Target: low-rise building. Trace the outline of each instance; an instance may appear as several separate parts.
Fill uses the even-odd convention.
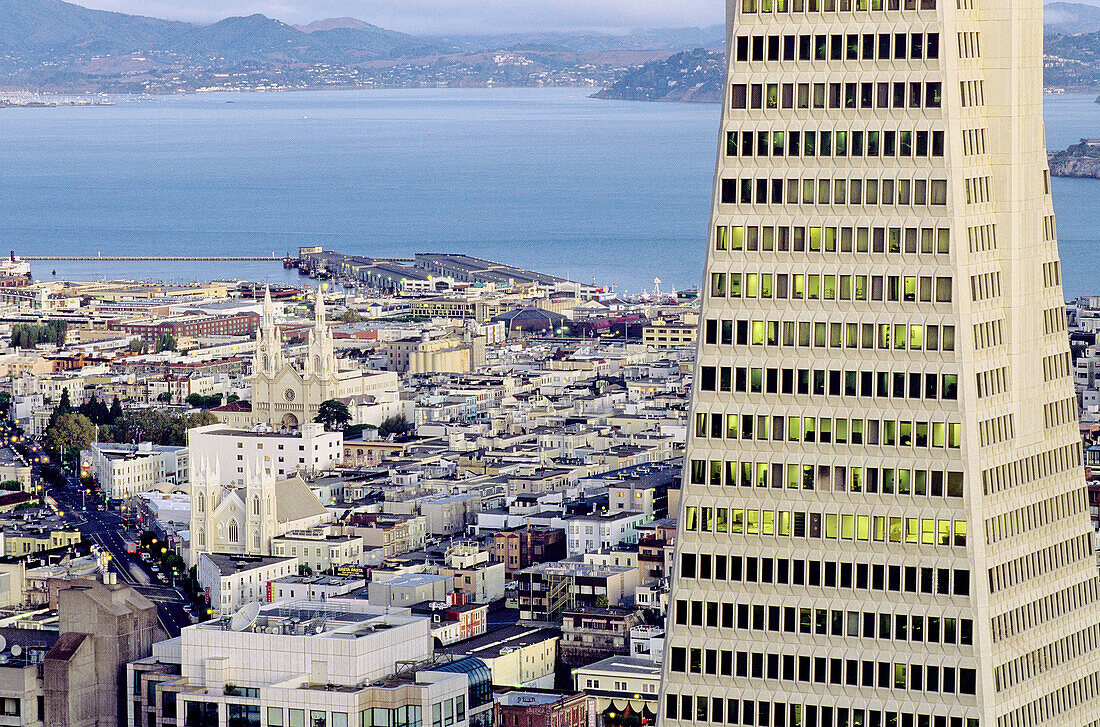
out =
[[[221,619],[184,628],[179,639],[158,643],[152,657],[130,664],[126,671],[129,712],[126,727],[168,727],[172,725],[327,727],[450,725],[454,727],[488,727],[492,708],[490,674],[485,664],[475,659],[459,659],[449,662],[432,661],[428,619],[404,612],[390,613],[357,600],[343,600],[338,603],[272,604],[262,607],[252,622]]]
[[[451,590],[451,580],[448,576],[422,573],[402,573],[381,581],[372,580],[368,585],[368,601],[375,606],[402,606],[407,607],[417,603],[446,601],[447,595]]]
[[[453,590],[463,594],[467,603],[489,604],[503,599],[505,595],[505,568],[503,563],[490,563],[489,552],[481,550],[475,545],[462,544],[450,548],[445,556],[445,565],[440,571],[453,576]]]
[[[523,687],[552,688],[558,656],[560,632],[555,629],[518,625],[512,625],[491,631],[477,637],[446,647],[444,651],[453,655],[478,658],[490,668],[493,687]]]
[[[670,324],[652,322],[642,328],[642,343],[660,350],[694,345],[696,340],[698,325]]]
[[[297,557],[300,566],[307,566],[313,573],[322,574],[339,565],[361,565],[364,552],[363,539],[357,536],[333,534],[329,528],[316,528],[311,530],[293,531],[272,540],[272,555],[279,557]]]
[[[500,531],[493,534],[492,560],[503,564],[508,575],[538,563],[563,560],[567,556],[566,535],[564,529],[529,525]]]
[[[577,516],[569,519],[567,544],[569,556],[590,553],[612,548],[623,543],[636,543],[638,539],[636,527],[648,520],[644,512],[624,511],[612,511],[604,513]]]
[[[189,484],[189,453],[186,447],[155,445],[147,441],[136,445],[95,443],[88,449],[81,452],[81,471],[93,476],[109,499],[129,499],[165,483],[185,487]]]
[[[366,581],[362,579],[322,575],[307,576],[291,575],[271,581],[268,585],[267,596],[268,602],[292,601],[324,601],[351,593],[366,586]]]
[[[333,470],[343,457],[342,436],[339,432],[326,432],[322,424],[308,423],[295,430],[274,430],[261,426],[250,429],[234,429],[225,424],[216,424],[190,430],[188,434],[189,447],[196,461],[217,468],[223,480],[243,485],[249,475],[267,474],[281,480],[295,476],[308,476]]]
[[[662,665],[649,659],[630,656],[614,656],[573,670],[574,687],[595,699],[596,723],[598,727],[628,727],[640,724],[656,725],[660,713],[658,697]]]
[[[201,553],[198,559],[196,575],[200,586],[204,589],[209,604],[216,614],[232,614],[247,603],[262,603],[268,601],[268,584],[286,576],[298,574],[299,563],[297,558]]]
[[[494,726],[499,727],[589,727],[589,711],[588,698],[583,692],[557,692],[525,689],[507,692],[496,697],[494,708]]]
[[[520,619],[556,622],[566,610],[582,607],[605,607],[609,605],[628,605],[632,602],[637,582],[638,569],[620,566],[599,566],[569,561],[557,563],[546,563],[533,566],[516,573]]]
[[[569,609],[562,614],[562,628],[561,655],[563,663],[570,666],[585,665],[615,655],[629,655],[631,629],[643,623],[641,612],[625,608],[588,608]]]

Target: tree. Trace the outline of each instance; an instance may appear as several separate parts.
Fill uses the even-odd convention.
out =
[[[122,418],[124,414],[121,403],[118,397],[115,396],[109,411],[109,415],[110,423],[115,424]]]
[[[4,391],[6,392],[0,392],[0,413],[7,415],[11,406],[11,393]]]
[[[388,418],[382,422],[378,429],[379,436],[386,437],[391,434],[403,435],[410,432],[412,428],[403,413]]]
[[[163,403],[170,403],[172,399],[172,393],[167,391],[160,393],[157,397],[157,401]]]
[[[353,309],[349,309],[340,316],[340,320],[344,323],[352,324],[361,322],[365,320],[364,315]]]
[[[342,429],[352,418],[351,414],[346,404],[338,400],[331,399],[323,402],[319,405],[318,413],[314,421],[318,423],[322,423],[328,431],[336,431]]]
[[[46,448],[57,456],[62,459],[88,447],[95,437],[95,428],[92,422],[86,417],[78,413],[68,413],[59,416],[52,426],[46,431],[45,440]]]
[[[55,410],[57,412],[58,416],[70,413],[72,412],[71,402],[70,400],[68,388],[64,388],[61,395],[59,402]]]
[[[164,330],[158,337],[156,341],[155,348],[155,352],[172,351],[178,351],[178,340],[170,333]]]
[[[0,490],[7,491],[13,491],[18,492],[22,490],[22,486],[20,482],[15,480],[8,480],[0,483]]]
[[[129,342],[128,350],[133,353],[144,354],[148,352],[148,345],[142,338],[134,338]]]

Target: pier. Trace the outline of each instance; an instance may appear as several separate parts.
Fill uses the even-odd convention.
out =
[[[97,255],[95,256],[20,256],[20,260],[31,261],[140,261],[163,262],[253,262],[281,262],[284,258],[273,256],[103,256]]]

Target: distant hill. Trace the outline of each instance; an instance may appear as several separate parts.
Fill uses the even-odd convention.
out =
[[[693,51],[675,54],[666,60],[652,62],[627,72],[615,83],[594,95],[595,98],[625,100],[702,102],[721,102],[724,76],[724,52],[709,51],[705,49],[697,49]]]
[[[294,25],[293,27],[302,32],[309,33],[320,31],[339,29],[345,29],[362,30],[375,28],[377,27],[358,19],[347,17],[332,18],[315,21],[306,25]]]
[[[1100,31],[1100,7],[1080,3],[1062,2],[1053,2],[1044,6],[1044,29],[1047,34],[1061,34],[1090,33]]]
[[[0,49],[25,56],[67,56],[77,54],[103,54],[124,53],[163,46],[197,27],[184,23],[89,9],[57,0],[0,0]]]

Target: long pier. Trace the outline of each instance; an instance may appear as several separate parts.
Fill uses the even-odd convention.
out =
[[[142,261],[165,262],[203,262],[207,261],[216,262],[281,262],[284,258],[273,256],[20,256],[20,260],[31,261]]]

